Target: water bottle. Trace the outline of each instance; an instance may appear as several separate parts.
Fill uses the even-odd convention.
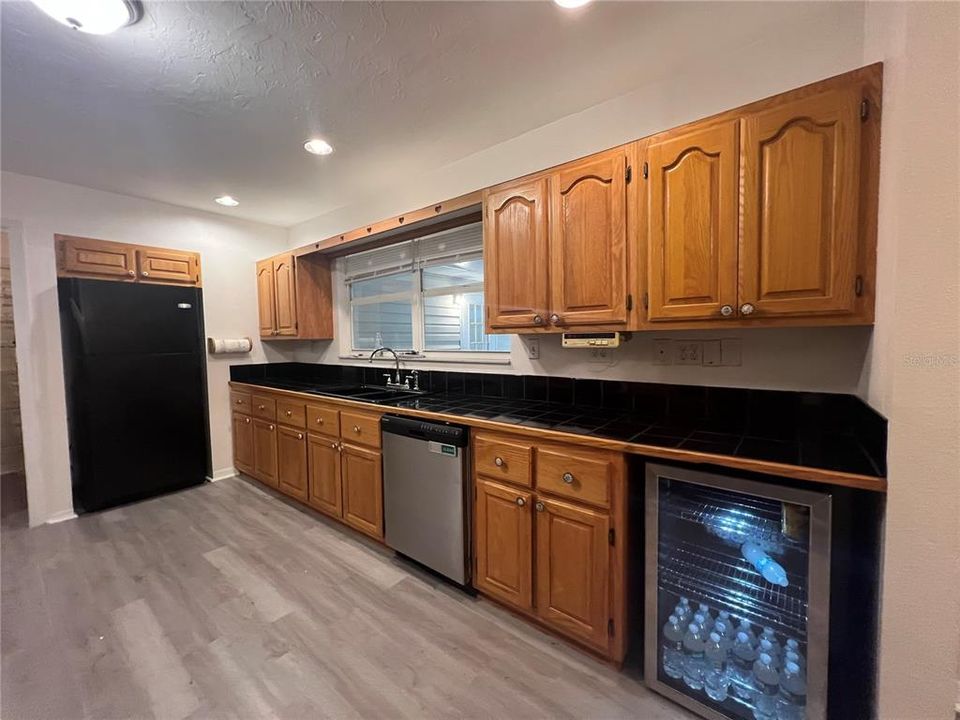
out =
[[[753,633],[751,623],[746,620],[741,620],[740,624],[738,628],[738,632],[742,632],[746,634],[751,645],[755,648],[757,644],[757,639],[755,634]]]
[[[681,604],[677,604],[674,609],[672,614],[677,617],[681,628],[690,623],[687,617],[687,613],[685,608]]]
[[[689,625],[683,641],[683,650],[684,654],[683,665],[683,682],[693,690],[701,690],[703,686],[705,642],[702,638],[701,627],[695,622]]]
[[[731,655],[730,672],[732,688],[735,695],[741,699],[749,701],[752,697],[752,668],[757,656],[749,637],[746,633],[741,631],[737,634]]]
[[[720,637],[721,646],[728,652],[732,649],[734,643],[733,638],[735,637],[732,630],[724,620],[719,619],[714,622],[713,631],[717,633]]]
[[[806,683],[802,672],[797,664],[793,662],[788,662],[781,677],[779,694],[776,713],[776,720],[804,720],[805,716],[806,694]]]
[[[714,632],[710,634],[705,651],[705,664],[704,687],[707,695],[716,702],[722,703],[727,699],[730,682],[728,671],[727,652],[718,633]]]
[[[771,657],[771,666],[778,671],[780,667],[779,655],[775,651],[774,645],[770,641],[768,638],[764,637],[759,641],[758,652],[761,654],[766,654]]]
[[[804,656],[800,652],[799,642],[795,639],[791,638],[786,641],[785,652],[785,658],[787,653],[792,653],[796,656],[794,660],[802,670],[806,665]]]
[[[769,654],[761,653],[758,660],[754,664],[753,669],[755,693],[753,714],[756,720],[776,720],[779,695],[780,690],[779,683],[779,675],[772,665],[773,660]]]
[[[683,632],[679,620],[675,615],[671,615],[663,628],[662,651],[662,667],[665,674],[674,679],[680,679],[683,675]]]
[[[741,554],[769,583],[787,588],[789,583],[786,572],[782,566],[774,560],[759,546],[751,542],[746,542],[741,547]]]
[[[699,615],[703,617],[704,621],[701,627],[704,635],[709,637],[714,622],[708,605],[704,603],[699,603],[698,610]]]
[[[771,645],[771,655],[774,659],[776,665],[780,667],[782,656],[782,648],[778,641],[774,630],[770,627],[765,627],[762,632],[761,640],[765,639],[769,641]]]
[[[722,622],[726,625],[730,632],[734,631],[733,630],[732,618],[730,616],[729,612],[725,610],[719,610],[717,617],[716,622]],[[732,636],[730,639],[732,640]]]

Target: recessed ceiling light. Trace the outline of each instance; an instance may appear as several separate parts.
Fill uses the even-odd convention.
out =
[[[333,148],[327,141],[320,139],[311,139],[304,143],[304,149],[308,152],[317,155],[328,155],[333,152]]]
[[[64,25],[89,34],[106,34],[114,32],[122,27],[136,23],[142,16],[142,6],[139,0],[32,0],[35,5],[48,15]]]
[[[224,195],[214,199],[217,204],[228,207],[235,207],[239,205],[239,201],[229,195]]]
[[[554,0],[555,4],[565,9],[573,9],[581,7],[586,5],[592,0]]]

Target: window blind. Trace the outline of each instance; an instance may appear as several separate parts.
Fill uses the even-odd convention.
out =
[[[412,241],[408,241],[346,256],[344,268],[345,279],[348,283],[363,279],[367,279],[404,271],[412,270],[414,263],[414,245]]]
[[[483,244],[482,223],[475,223],[458,227],[421,238],[417,241],[416,259],[417,267],[421,268],[431,264],[460,262],[481,257]]]

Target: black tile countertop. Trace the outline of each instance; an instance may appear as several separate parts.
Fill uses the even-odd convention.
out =
[[[421,374],[422,395],[386,393],[380,383],[383,369],[291,363],[275,364],[232,366],[231,379],[238,382],[373,403],[384,408],[409,409],[592,437],[646,446],[696,452],[873,477],[885,476],[886,421],[858,398],[847,395],[668,385],[545,377],[431,372]]]

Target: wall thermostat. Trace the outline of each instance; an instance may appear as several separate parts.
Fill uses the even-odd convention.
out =
[[[613,348],[619,347],[621,340],[621,333],[617,332],[601,332],[597,333],[563,333],[562,338],[562,347],[567,348],[592,348],[596,347]]]

